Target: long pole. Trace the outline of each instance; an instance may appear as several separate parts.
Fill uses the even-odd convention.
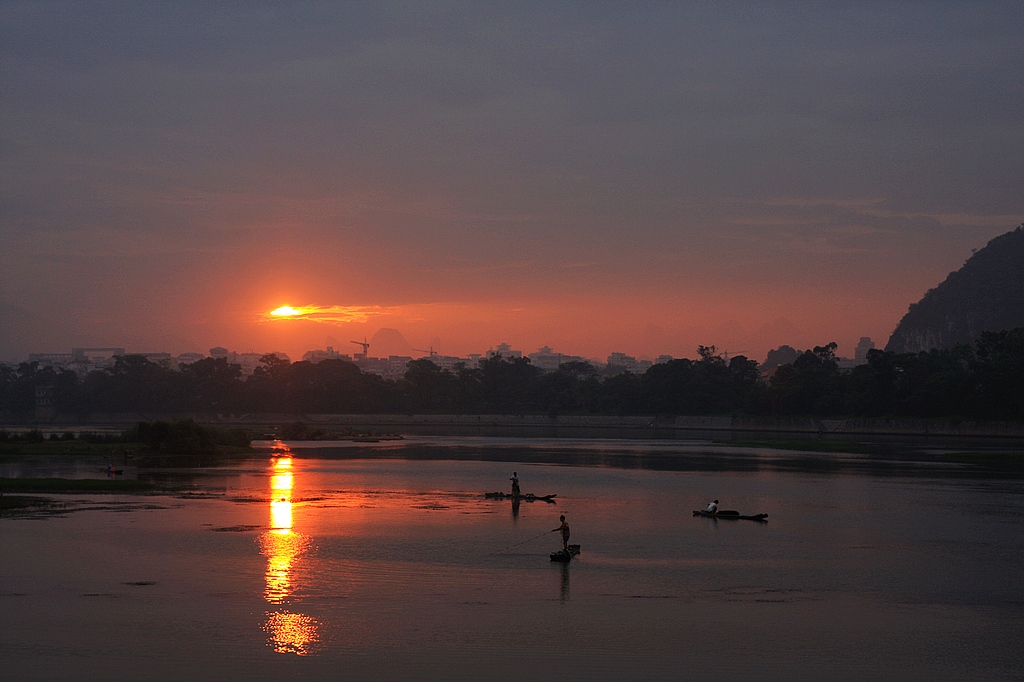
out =
[[[544,532],[536,536],[529,538],[528,539],[498,550],[489,554],[495,555],[531,541],[538,539],[553,531],[544,531]]]

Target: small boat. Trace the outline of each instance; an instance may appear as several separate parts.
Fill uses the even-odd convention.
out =
[[[540,501],[554,503],[554,499],[557,495],[553,494],[541,496],[530,493],[518,495],[513,495],[509,493],[499,492],[485,492],[485,498],[492,499],[510,499],[529,502]]]
[[[694,510],[692,516],[698,516],[718,519],[749,520],[763,522],[767,522],[768,513],[763,513],[752,515],[741,515],[739,512],[731,510],[724,510],[716,512],[710,512]]]
[[[559,550],[550,554],[550,558],[552,562],[569,563],[572,559],[572,558],[580,554],[580,545],[576,544],[570,544],[568,547],[568,551],[564,550]]]

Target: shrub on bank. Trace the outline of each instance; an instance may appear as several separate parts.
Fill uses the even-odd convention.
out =
[[[140,422],[122,434],[123,441],[142,443],[150,450],[188,454],[212,453],[217,451],[220,446],[239,447],[247,447],[250,442],[250,435],[243,429],[231,429],[225,430],[202,426],[190,419],[170,421]]]

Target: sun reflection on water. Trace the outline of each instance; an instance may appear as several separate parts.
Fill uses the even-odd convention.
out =
[[[309,654],[311,645],[319,641],[318,630],[319,623],[312,617],[299,613],[293,613],[286,610],[281,610],[269,613],[263,630],[270,635],[269,642],[277,653],[290,653],[302,656]]]
[[[264,596],[267,602],[274,605],[282,605],[288,602],[294,591],[292,572],[294,565],[310,546],[308,537],[293,530],[292,492],[294,485],[291,456],[281,456],[273,458],[270,480],[271,495],[270,504],[270,529],[260,536],[261,551],[267,558]],[[281,608],[268,614],[263,629],[269,634],[268,643],[276,652],[308,655],[319,640],[319,622],[310,616]]]

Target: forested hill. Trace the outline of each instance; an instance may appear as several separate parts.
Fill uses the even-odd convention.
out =
[[[911,353],[936,349],[949,349],[958,344],[970,344],[984,331],[996,332],[1024,326],[1024,224],[1013,231],[995,238],[970,258],[962,268],[952,273],[937,287],[927,292],[920,302],[911,305],[891,336],[884,350],[896,353]]]

